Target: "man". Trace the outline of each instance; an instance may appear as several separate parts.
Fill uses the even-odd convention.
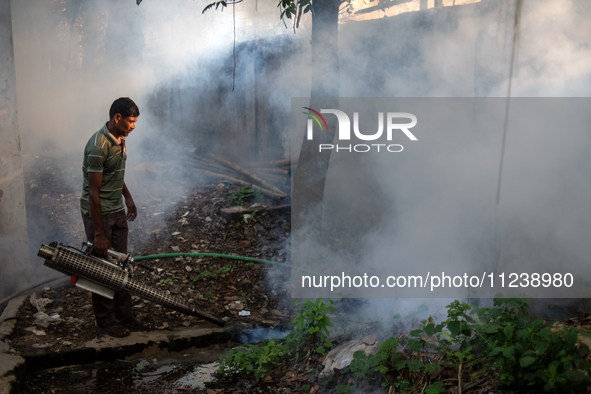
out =
[[[83,191],[80,201],[83,221],[87,238],[94,246],[94,253],[101,256],[106,255],[108,249],[127,254],[128,221],[134,221],[137,215],[137,210],[131,195],[124,182],[124,175],[126,158],[125,139],[134,129],[139,113],[137,105],[130,98],[119,98],[113,102],[109,112],[110,120],[90,138],[84,150],[83,171],[84,176]],[[146,328],[148,325],[133,317],[131,294],[118,290],[112,300],[93,293],[92,297],[95,316],[100,333],[118,337],[124,337],[130,334],[129,328],[135,329]],[[127,214],[124,208],[123,199],[127,208]]]

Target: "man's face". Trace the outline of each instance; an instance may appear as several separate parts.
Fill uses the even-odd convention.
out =
[[[115,122],[118,132],[119,136],[127,137],[129,133],[135,129],[135,122],[137,121],[137,117],[127,117],[123,118],[120,114],[116,114],[114,118]]]

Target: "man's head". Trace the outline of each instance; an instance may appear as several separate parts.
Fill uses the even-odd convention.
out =
[[[129,98],[123,97],[114,101],[109,111],[110,120],[109,121],[109,130],[117,137],[126,136],[135,128],[135,124],[140,113],[137,105]]]

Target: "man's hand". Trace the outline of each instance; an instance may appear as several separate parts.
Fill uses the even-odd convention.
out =
[[[134,221],[137,216],[137,209],[134,202],[132,197],[124,181],[123,183],[123,188],[122,192],[127,208],[127,213],[126,217],[127,221]]]
[[[126,219],[129,221],[134,221],[137,216],[137,209],[133,200],[130,195],[128,198],[125,198],[125,203],[127,207],[127,212]]]
[[[99,256],[106,256],[107,254],[107,249],[110,249],[110,244],[106,237],[102,234],[98,235],[99,234],[95,234],[95,237],[93,243],[93,253]]]

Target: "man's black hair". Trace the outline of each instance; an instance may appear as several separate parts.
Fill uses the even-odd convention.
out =
[[[109,111],[109,115],[111,120],[118,112],[123,118],[132,117],[138,117],[140,114],[139,108],[137,106],[130,98],[126,97],[121,97],[113,102]]]

